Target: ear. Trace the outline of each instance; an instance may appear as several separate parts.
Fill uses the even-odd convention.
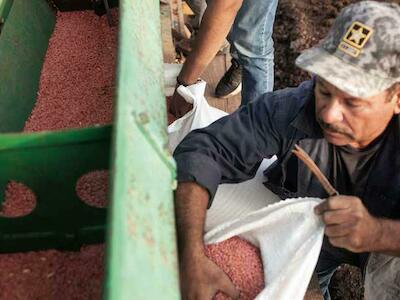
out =
[[[395,101],[395,105],[394,112],[395,114],[399,114],[400,112],[400,84],[397,84],[396,88],[393,94],[393,98],[395,98],[391,100],[394,101]]]

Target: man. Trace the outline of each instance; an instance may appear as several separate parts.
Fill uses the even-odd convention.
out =
[[[187,58],[177,79],[178,84],[187,86],[196,82],[219,49],[231,28],[228,38],[233,49],[232,54],[235,60],[222,80],[221,87],[230,85],[229,81],[233,80],[236,84],[241,82],[237,78],[242,76],[243,87],[242,92],[242,104],[246,104],[250,99],[254,99],[266,92],[273,90],[273,48],[272,31],[278,0],[210,0],[207,4],[193,50]],[[190,106],[176,91],[171,100],[170,110],[176,117],[180,117],[190,110]]]
[[[399,299],[400,289],[400,182],[400,6],[396,4],[363,1],[346,7],[337,18],[330,33],[319,45],[304,52],[296,61],[298,66],[314,74],[313,80],[305,82],[298,87],[265,94],[232,114],[219,120],[208,127],[190,133],[177,148],[174,154],[178,168],[178,188],[176,192],[176,211],[181,278],[182,299],[210,299],[218,289],[234,298],[238,298],[238,292],[225,274],[203,254],[203,228],[206,210],[212,203],[218,184],[240,182],[253,177],[262,159],[277,155],[277,163],[265,172],[267,179],[266,186],[283,198],[308,196],[326,198],[324,190],[312,173],[290,153],[295,144],[299,144],[310,156],[339,192],[340,196],[330,197],[314,210],[326,225],[324,242],[316,270],[325,299],[330,299],[328,287],[332,274],[341,263],[348,263],[362,267],[365,275],[365,294],[367,299]]]

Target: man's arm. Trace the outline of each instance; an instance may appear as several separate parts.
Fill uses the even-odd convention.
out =
[[[382,234],[379,245],[382,250],[376,252],[382,252],[389,255],[396,256],[400,257],[400,221],[394,220],[384,219],[380,219],[382,230]]]
[[[237,292],[223,272],[204,255],[203,236],[206,210],[215,194],[220,183],[226,183],[241,182],[254,176],[262,159],[280,153],[282,142],[281,133],[276,126],[285,127],[292,119],[291,114],[295,115],[298,111],[291,109],[289,114],[276,113],[278,105],[282,104],[280,97],[266,96],[252,102],[228,116],[222,118],[207,127],[193,131],[187,135],[175,150],[174,155],[177,165],[177,179],[179,183],[175,198],[175,206],[179,251],[181,286],[183,299],[210,299],[217,290],[221,290],[235,298]]]
[[[180,81],[189,84],[194,84],[214,57],[225,39],[242,4],[242,0],[212,0],[208,5],[203,18],[195,43],[193,50],[188,57],[178,77]]]
[[[315,208],[315,212],[322,217],[323,221],[326,225],[325,233],[328,237],[331,244],[337,247],[345,248],[353,252],[379,252],[395,256],[400,256],[400,221],[378,218],[371,215],[358,197],[348,196],[335,196],[329,198]]]
[[[179,82],[185,85],[189,85],[194,84],[204,71],[216,54],[229,32],[237,13],[241,6],[243,0],[212,0],[208,5],[205,11],[197,37],[192,51],[185,62],[181,71],[178,77]],[[171,101],[171,106],[170,111],[177,117],[184,115],[190,108],[182,97],[175,91]]]
[[[211,300],[217,291],[222,291],[233,299],[237,299],[240,295],[227,275],[217,266],[204,255],[203,231],[209,195],[207,191],[196,183],[189,182],[179,184],[176,192],[175,199],[176,229],[177,227],[181,292],[182,299],[198,299]]]

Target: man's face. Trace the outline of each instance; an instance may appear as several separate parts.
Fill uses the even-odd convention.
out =
[[[353,97],[320,78],[317,78],[315,89],[316,107],[316,118],[322,129],[325,138],[328,142],[338,146],[350,145],[355,148],[361,148],[365,147],[381,134],[385,129],[394,114],[398,114],[400,112],[398,94],[394,94],[389,97],[389,93],[385,91],[372,97],[362,99]]]

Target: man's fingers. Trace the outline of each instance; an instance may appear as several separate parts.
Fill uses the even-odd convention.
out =
[[[343,237],[349,235],[352,231],[352,226],[349,224],[341,224],[339,225],[334,225],[326,226],[325,229],[325,235],[331,238]]]
[[[176,89],[171,99],[171,101],[169,107],[169,112],[175,116],[176,118],[180,118],[192,109],[192,104],[187,102],[187,101],[178,93]]]
[[[168,111],[176,117],[176,118],[180,118],[183,116],[192,109],[192,104],[180,102],[181,103],[172,103],[170,106],[170,110]]]
[[[315,207],[315,212],[320,215],[321,214],[327,211],[342,209],[345,209],[349,207],[348,203],[345,202],[347,201],[343,201],[343,200],[345,196],[334,196],[327,199],[323,202]]]
[[[349,249],[346,247],[348,243],[347,240],[349,239],[346,237],[333,237],[328,239],[331,244],[332,245],[336,247],[344,248]]]
[[[227,295],[233,299],[239,299],[240,293],[241,292],[237,289],[236,288],[228,276],[227,276],[224,272],[222,277],[221,275],[221,280],[220,280],[218,288]]]
[[[329,210],[331,205],[330,202],[330,198],[327,199],[321,203],[319,205],[315,206],[314,211],[317,215],[321,215],[325,212]]]
[[[317,215],[320,215],[327,211],[335,210],[348,209],[350,208],[354,201],[357,201],[354,199],[358,199],[359,198],[349,196],[345,196],[339,195],[340,196],[336,196],[330,197],[320,204],[315,207],[314,210]]]
[[[347,235],[348,236],[338,237],[330,237],[329,240],[332,245],[336,247],[344,248],[355,253],[366,252],[364,247],[362,247],[362,241],[359,237],[355,236],[351,236]]]
[[[345,209],[341,210],[326,211],[320,215],[323,221],[326,225],[331,225],[347,223],[350,221],[349,216],[348,210]]]

